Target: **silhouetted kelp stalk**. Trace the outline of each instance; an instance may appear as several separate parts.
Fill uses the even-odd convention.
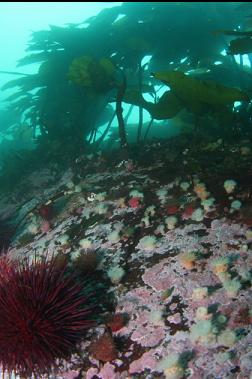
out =
[[[144,137],[144,141],[146,141],[148,134],[153,123],[154,119],[152,116],[151,120],[150,120],[145,133]]]
[[[18,72],[6,71],[0,71],[0,74],[4,74],[17,75],[30,76],[33,74],[22,73]]]
[[[102,143],[106,136],[109,130],[116,115],[116,111],[115,111],[112,116],[108,123],[106,128],[99,140],[98,140],[96,144],[96,148]]]
[[[124,119],[125,124],[127,125],[128,120],[131,114],[134,107],[134,106],[135,105],[131,104],[129,109]]]
[[[138,66],[138,81],[139,93],[143,94],[143,72],[144,68],[149,64],[147,63],[142,66],[140,61],[139,65]],[[139,105],[139,120],[137,138],[137,142],[140,142],[142,132],[143,124],[143,109],[142,105]],[[151,126],[152,122],[149,124],[149,128]]]
[[[121,147],[122,149],[127,151],[128,147],[127,139],[126,134],[124,121],[123,116],[123,112],[122,103],[126,90],[127,86],[127,82],[125,74],[121,71],[122,73],[123,79],[121,83],[117,85],[116,107],[116,115],[118,120],[119,134],[121,143]]]

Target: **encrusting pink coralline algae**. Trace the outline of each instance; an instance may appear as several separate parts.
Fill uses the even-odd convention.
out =
[[[144,378],[176,379],[193,378],[249,379],[252,373],[251,354],[252,335],[251,330],[252,313],[251,290],[251,270],[252,256],[250,227],[230,217],[228,213],[221,213],[216,198],[214,205],[201,207],[201,203],[212,196],[210,187],[197,179],[191,184],[186,177],[177,178],[163,187],[152,175],[156,168],[155,164],[147,169],[136,167],[128,172],[125,168],[112,169],[106,172],[90,174],[78,182],[78,189],[68,184],[71,180],[68,174],[64,183],[67,200],[64,206],[53,215],[49,227],[35,209],[27,215],[8,252],[15,259],[51,256],[56,253],[67,257],[73,268],[79,258],[96,251],[99,281],[109,280],[109,290],[115,299],[112,314],[127,314],[127,322],[117,330],[111,330],[105,316],[101,324],[91,329],[76,351],[78,359],[71,358],[60,367],[57,378],[73,379],[78,377],[88,379],[137,379]],[[89,350],[91,343],[105,333],[110,333],[118,353],[117,358],[107,362],[96,359]],[[201,209],[201,217],[192,216],[196,209]],[[177,217],[168,221],[166,217]]]

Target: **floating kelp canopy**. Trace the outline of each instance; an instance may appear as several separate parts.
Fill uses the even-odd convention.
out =
[[[36,63],[40,65],[37,73],[30,75],[22,75],[4,85],[3,89],[18,88],[16,92],[9,97],[10,109],[20,114],[20,118],[33,130],[32,136],[36,141],[37,147],[45,151],[61,151],[76,155],[89,147],[99,145],[106,133],[98,137],[97,131],[108,106],[117,102],[117,117],[121,130],[120,135],[126,138],[127,123],[119,103],[123,102],[139,107],[139,130],[137,134],[138,143],[142,139],[143,109],[148,111],[151,119],[166,120],[177,116],[183,108],[197,116],[228,112],[231,116],[235,112],[235,123],[240,109],[233,107],[235,101],[249,102],[252,85],[252,77],[250,69],[242,64],[242,54],[250,54],[251,32],[246,25],[248,19],[241,3],[170,2],[127,3],[104,10],[95,16],[76,24],[69,24],[65,27],[50,25],[49,30],[45,30],[33,32],[27,47],[27,55],[19,60],[18,67]],[[250,121],[251,110],[246,104],[247,118],[247,126]],[[241,54],[240,65],[235,62],[234,54]],[[107,118],[108,127],[115,119],[115,114]],[[159,95],[157,88],[163,85],[166,91]],[[167,72],[172,73],[173,79],[167,80]],[[144,93],[149,95],[149,101],[145,98]]]

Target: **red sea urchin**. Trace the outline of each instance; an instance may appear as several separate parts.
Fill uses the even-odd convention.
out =
[[[69,357],[77,342],[81,340],[86,329],[94,325],[92,307],[85,293],[85,288],[76,283],[73,275],[68,273],[67,266],[55,258],[38,262],[37,258],[32,264],[11,263],[5,256],[0,259],[0,363],[4,372],[12,372],[17,373],[24,377],[30,377],[34,375],[39,377],[57,367],[56,360]]]

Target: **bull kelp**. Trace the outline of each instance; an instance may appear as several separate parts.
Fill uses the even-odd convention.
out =
[[[34,29],[26,46],[26,55],[17,61],[17,71],[1,65],[0,76],[14,75],[1,89],[9,95],[0,111],[0,371],[2,378],[35,379],[99,379],[171,379],[250,378],[252,374],[251,334],[252,308],[251,292],[252,220],[252,54],[252,6],[248,3],[226,2],[211,3],[179,2],[127,2],[114,4],[100,3],[100,12],[88,18],[84,2],[78,23],[72,23],[66,6],[75,7],[77,3],[62,3],[62,17],[70,19],[64,26],[50,25],[43,30]],[[50,14],[50,3],[42,3],[46,14]]]

